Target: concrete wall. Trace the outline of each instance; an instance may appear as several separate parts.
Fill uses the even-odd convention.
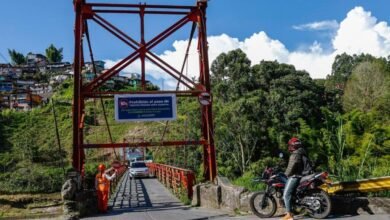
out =
[[[224,177],[217,177],[217,185],[208,183],[206,184],[200,184],[193,187],[194,193],[192,204],[194,206],[198,206],[216,209],[221,209],[233,213],[242,213],[240,214],[250,213],[249,200],[253,193],[242,187],[232,185],[228,179]],[[375,198],[343,196],[334,196],[332,199],[333,208],[332,212],[336,214],[390,214],[390,198]],[[284,214],[284,208],[278,207],[277,214]]]

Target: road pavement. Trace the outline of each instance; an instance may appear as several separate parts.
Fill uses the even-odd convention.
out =
[[[90,217],[85,219],[108,219],[145,220],[202,220],[206,219],[221,220],[258,220],[258,217],[252,215],[248,216],[231,216],[226,212],[219,210],[215,210],[198,207],[193,207],[187,206],[182,203],[166,188],[154,178],[140,179],[130,179],[128,173],[126,173],[123,178],[121,183],[109,201],[110,209],[108,213],[102,215]],[[360,215],[358,216],[333,216],[327,219],[350,220],[369,220],[373,219],[378,220],[390,220],[390,215]],[[309,217],[297,216],[297,219],[310,219]],[[278,216],[274,218],[267,218],[271,220],[279,219],[283,216]]]

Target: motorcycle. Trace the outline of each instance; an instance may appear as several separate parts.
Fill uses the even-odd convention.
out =
[[[325,218],[330,214],[332,206],[331,201],[327,193],[319,188],[320,185],[327,183],[328,176],[328,172],[321,172],[301,177],[299,184],[295,191],[293,192],[291,201],[294,215],[307,211],[310,216],[317,219]],[[267,167],[264,171],[261,178],[253,181],[258,182],[264,182],[266,185],[266,190],[263,192],[257,192],[252,195],[250,199],[250,208],[255,215],[261,218],[266,218],[271,217],[276,213],[277,207],[276,198],[279,202],[280,206],[284,207],[283,194],[284,188],[288,178],[281,172],[280,172],[278,167],[274,168]]]

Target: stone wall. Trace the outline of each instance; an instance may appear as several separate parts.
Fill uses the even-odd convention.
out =
[[[250,213],[249,199],[254,194],[243,187],[241,187],[232,185],[228,179],[224,177],[217,177],[217,185],[208,183],[206,184],[200,184],[193,187],[194,194],[192,202],[192,206],[198,206],[216,209],[221,209],[233,213],[242,213],[240,214]],[[332,199],[333,208],[332,212],[336,214],[356,214],[390,214],[390,198],[372,198],[362,197],[340,196],[333,196]],[[276,215],[284,213],[284,208],[280,208],[280,204]]]
[[[253,193],[242,187],[232,185],[228,179],[224,177],[217,177],[218,185],[206,183],[207,184],[199,184],[193,187],[194,194],[192,202],[192,206],[198,206],[216,209],[221,209],[229,212],[236,213],[237,211],[244,212],[250,212],[249,201],[250,198]]]

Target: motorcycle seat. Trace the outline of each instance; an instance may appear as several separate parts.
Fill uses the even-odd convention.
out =
[[[300,179],[300,183],[301,183],[310,179],[314,177],[316,174],[313,174],[305,176]]]

